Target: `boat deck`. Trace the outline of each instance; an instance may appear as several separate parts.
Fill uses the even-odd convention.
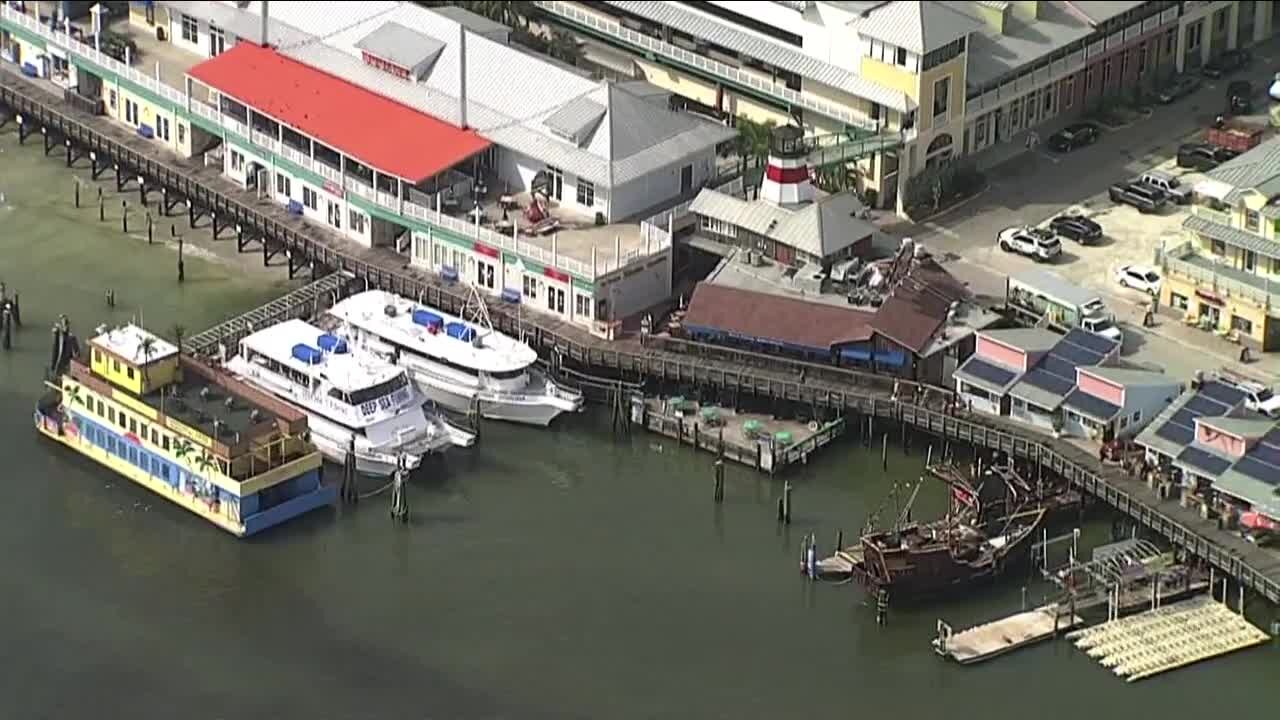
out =
[[[1204,595],[1150,611],[1071,633],[1068,637],[1081,649],[1129,683],[1267,642],[1269,636],[1223,604]]]
[[[1059,631],[1075,627],[1083,621],[1065,610],[1055,603],[1019,613],[952,634],[948,631],[935,641],[935,650],[940,654],[955,660],[962,664],[971,664],[991,659],[1007,652],[1051,638]]]

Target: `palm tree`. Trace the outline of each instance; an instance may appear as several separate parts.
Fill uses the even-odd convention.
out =
[[[80,387],[76,385],[65,386],[63,390],[64,397],[70,399],[72,403],[84,406],[84,401],[80,394]]]
[[[156,338],[149,335],[140,340],[135,355],[135,361],[139,355],[142,357],[142,364],[141,368],[144,387],[149,387],[149,373],[148,366],[156,351]]]
[[[171,328],[170,333],[174,339],[175,344],[177,348],[178,357],[180,366],[183,349],[183,342],[186,332],[186,328],[180,324],[176,324]]]
[[[737,149],[745,167],[747,158],[766,159],[769,153],[771,133],[776,124],[771,120],[761,123],[754,122],[744,116],[739,116],[736,121],[739,132],[737,140]]]
[[[176,459],[186,461],[195,451],[194,445],[188,440],[184,439],[180,439],[175,443],[173,452]]]

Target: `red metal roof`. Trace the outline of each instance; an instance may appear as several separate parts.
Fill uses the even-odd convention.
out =
[[[702,282],[694,289],[684,321],[685,327],[710,329],[739,336],[824,350],[830,349],[837,344],[870,340],[872,313],[823,303],[818,303]]]
[[[463,161],[491,145],[472,130],[464,130],[317,69],[250,42],[239,42],[231,49],[190,69],[189,76],[375,169],[416,183]]]

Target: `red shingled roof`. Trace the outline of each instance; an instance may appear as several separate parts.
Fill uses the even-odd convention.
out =
[[[704,283],[695,288],[683,322],[685,326],[710,329],[745,337],[826,350],[837,344],[869,340],[871,336],[870,324],[873,314],[869,312]]]
[[[192,68],[188,75],[224,94],[298,130],[375,169],[416,183],[463,161],[491,145],[473,131],[461,129],[327,73],[250,42],[240,42],[227,51]]]

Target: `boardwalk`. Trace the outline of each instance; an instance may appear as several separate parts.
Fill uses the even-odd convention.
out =
[[[866,421],[882,433],[905,424],[952,441],[968,443],[1039,463],[1209,563],[1280,605],[1280,558],[1204,523],[1196,514],[1171,502],[1156,503],[1152,492],[1076,447],[1031,432],[998,418],[948,415],[942,408],[949,392],[883,376],[668,338],[652,338],[644,347],[633,340],[607,344],[579,328],[536,313],[518,317],[510,307],[494,303],[489,311],[497,330],[522,337],[543,356],[592,373],[628,380],[653,380],[715,388],[719,390],[837,410],[857,429]],[[0,64],[0,106],[21,114],[34,141],[44,140],[47,154],[67,148],[67,157],[95,152],[99,167],[118,164],[117,183],[126,184],[141,175],[148,193],[163,193],[164,203],[172,208],[179,199],[189,205],[188,221],[207,215],[244,250],[261,251],[265,264],[282,257],[291,274],[302,271],[344,271],[359,283],[416,298],[449,312],[462,313],[468,296],[430,274],[409,268],[405,257],[388,248],[360,248],[322,228],[294,218],[274,202],[253,199],[206,167],[167,156],[163,160],[154,146],[117,125],[67,105],[44,85],[28,80]]]

